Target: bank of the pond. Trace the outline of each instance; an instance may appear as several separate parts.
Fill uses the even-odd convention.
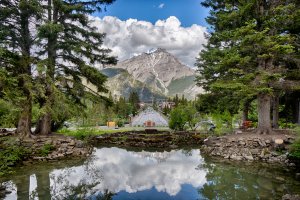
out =
[[[86,142],[81,141],[74,138],[61,135],[57,134],[53,134],[45,136],[34,136],[31,138],[24,138],[22,139],[12,133],[10,134],[4,134],[0,135],[0,161],[1,159],[0,168],[0,176],[8,173],[12,173],[15,166],[26,164],[24,165],[31,164],[37,161],[53,161],[70,157],[70,158],[79,157],[85,157],[91,154],[93,148]]]
[[[182,132],[154,131],[155,132],[147,131],[131,131],[127,132],[113,133],[108,134],[104,134],[97,136],[93,136],[89,138],[89,143],[96,145],[112,145],[120,147],[128,147],[151,148],[168,148],[172,149],[184,146],[199,145],[199,148],[203,143],[204,139],[208,137],[208,134],[203,134],[192,132]]]
[[[45,136],[35,136],[32,138],[26,138],[22,140],[12,134],[3,134],[0,138],[0,158],[2,162],[0,166],[1,172],[8,173],[13,170],[13,167],[19,164],[30,164],[39,161],[53,161],[66,158],[82,157],[84,158],[91,154],[94,146],[113,146],[127,148],[133,148],[148,149],[152,148],[169,149],[175,149],[190,146],[188,147],[200,148],[202,153],[210,156],[223,158],[231,160],[246,161],[253,161],[283,164],[289,166],[295,166],[295,162],[289,157],[288,150],[289,146],[295,139],[295,135],[291,134],[281,133],[270,135],[261,135],[249,133],[242,133],[216,137],[206,134],[194,132],[175,132],[151,130],[146,130],[142,131],[130,131],[95,134],[97,133],[77,131],[74,137],[68,136],[73,132],[68,132],[68,135],[61,134],[53,134]]]
[[[265,135],[260,135],[255,133],[247,132],[245,133],[234,134],[218,137],[209,137],[204,141],[204,145],[201,146],[201,151],[205,154],[210,156],[219,157],[232,160],[239,161],[256,161],[272,163],[276,163],[283,164],[289,166],[295,166],[295,160],[289,156],[289,147],[295,140],[295,135],[291,133],[281,133],[279,132],[275,134]]]

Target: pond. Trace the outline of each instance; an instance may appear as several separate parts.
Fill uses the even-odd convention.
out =
[[[121,200],[125,199],[132,200],[152,199],[173,200],[190,199],[188,200],[205,199],[281,199],[282,195],[289,193],[291,194],[300,192],[300,182],[294,179],[295,173],[285,168],[267,165],[255,164],[232,163],[227,161],[214,160],[202,157],[199,149],[186,150],[156,151],[137,151],[122,149],[114,147],[108,148],[96,148],[93,154],[88,160],[82,161],[80,160],[51,162],[22,167],[13,175],[1,181],[10,192],[4,199],[29,199],[37,199],[41,200],[52,199],[88,199],[93,200],[106,199]]]

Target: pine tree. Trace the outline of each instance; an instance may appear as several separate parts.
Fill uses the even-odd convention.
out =
[[[70,0],[48,0],[46,9],[47,13],[44,24],[38,28],[39,35],[41,47],[45,51],[41,51],[40,56],[47,57],[39,63],[42,70],[41,80],[45,85],[44,97],[39,99],[43,112],[37,127],[36,132],[42,134],[47,134],[51,133],[51,121],[53,113],[53,105],[55,101],[56,93],[63,92],[67,95],[73,98],[75,103],[82,104],[81,99],[91,97],[95,100],[100,99],[107,101],[110,100],[98,94],[101,92],[107,92],[107,88],[103,88],[106,77],[99,72],[93,65],[97,63],[106,64],[116,64],[116,58],[108,56],[111,50],[102,48],[102,45],[105,34],[99,33],[95,27],[91,25],[92,21],[88,15],[96,11],[101,11],[103,5],[111,4],[114,0],[92,0],[88,1]],[[84,81],[92,84],[97,87],[97,91],[93,91],[84,84]],[[59,85],[55,84],[59,81]]]
[[[214,31],[208,36],[209,40],[205,49],[200,53],[200,57],[197,62],[200,75],[198,78],[198,84],[203,86],[208,90],[224,89],[234,91],[245,95],[246,99],[252,96],[257,96],[258,104],[258,133],[267,133],[271,132],[270,108],[271,104],[271,97],[274,92],[274,88],[282,89],[281,85],[290,83],[285,76],[287,69],[286,63],[287,59],[295,54],[294,42],[295,38],[293,34],[289,32],[287,27],[291,26],[299,16],[299,8],[295,1],[284,2],[280,1],[254,0],[256,1],[232,1],[206,0],[202,4],[207,7],[212,7],[211,14],[206,21],[211,25]]]
[[[16,88],[11,88],[11,90],[18,90],[18,96],[12,97],[20,109],[19,119],[16,132],[23,137],[25,136],[29,137],[31,134],[31,125],[32,103],[34,83],[32,72],[32,67],[37,60],[33,55],[33,48],[36,37],[36,33],[31,30],[36,28],[42,13],[42,8],[39,0],[17,0],[13,1],[7,0],[0,0],[0,59],[1,69],[7,73],[7,76],[13,77],[17,81]]]
[[[139,96],[137,92],[134,91],[130,93],[128,101],[131,106],[132,104],[132,114],[135,115],[136,115],[138,111],[140,108],[139,104],[140,102]]]

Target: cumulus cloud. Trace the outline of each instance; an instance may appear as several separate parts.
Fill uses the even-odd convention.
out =
[[[192,150],[191,155],[187,156],[181,151],[177,151],[173,150],[169,152],[132,152],[117,148],[102,148],[95,151],[93,157],[95,159],[88,162],[81,166],[55,170],[51,172],[50,176],[51,194],[59,199],[73,193],[68,189],[81,185],[94,186],[89,192],[90,195],[97,191],[104,192],[107,188],[110,192],[117,193],[121,191],[125,191],[129,193],[133,193],[154,188],[159,192],[166,192],[172,197],[182,190],[182,185],[188,184],[196,188],[202,187],[207,182],[206,178],[207,170],[197,167],[204,162],[199,150]]]
[[[162,3],[157,7],[161,9],[166,5],[163,3]]]
[[[145,21],[139,21],[136,19],[130,19],[123,21],[116,17],[106,16],[104,18],[92,17],[94,21],[94,25],[98,28],[99,31],[107,34],[104,44],[107,47],[112,49],[115,56],[118,56],[118,59],[122,61],[140,53],[147,52],[152,49],[163,48],[173,54],[186,65],[193,66],[195,62],[195,59],[202,48],[206,41],[204,34],[206,32],[206,28],[195,24],[189,27],[182,27],[179,19],[174,16],[170,16],[167,20],[158,20],[155,24]]]

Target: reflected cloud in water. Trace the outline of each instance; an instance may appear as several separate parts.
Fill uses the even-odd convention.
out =
[[[49,199],[56,200],[67,199],[106,200],[141,199],[145,200],[158,199],[171,200],[190,199],[280,199],[285,194],[297,194],[300,189],[300,183],[295,178],[293,171],[281,167],[260,165],[259,163],[245,164],[207,158],[204,160],[201,156],[199,150],[175,150],[168,152],[135,152],[117,148],[103,148],[95,150],[92,157],[86,161],[71,162],[63,161],[52,163],[42,163],[22,168],[15,174],[9,177],[1,183],[5,190],[12,193],[6,194],[5,200],[18,199],[34,199],[45,200]]]
[[[113,193],[124,191],[128,193],[134,193],[139,191],[148,190],[155,188],[159,192],[165,192],[171,196],[178,194],[185,183],[196,188],[203,186],[206,182],[206,177],[207,171],[198,167],[203,161],[199,150],[191,150],[188,155],[184,151],[158,152],[132,152],[117,148],[102,148],[95,151],[93,158],[81,166],[68,168],[61,170],[55,170],[50,173],[51,196],[55,196],[60,195],[61,197],[71,193],[74,188],[79,189],[78,186],[90,186],[87,188],[79,188],[85,191],[87,196],[95,195],[100,192],[103,194],[107,190]]]

